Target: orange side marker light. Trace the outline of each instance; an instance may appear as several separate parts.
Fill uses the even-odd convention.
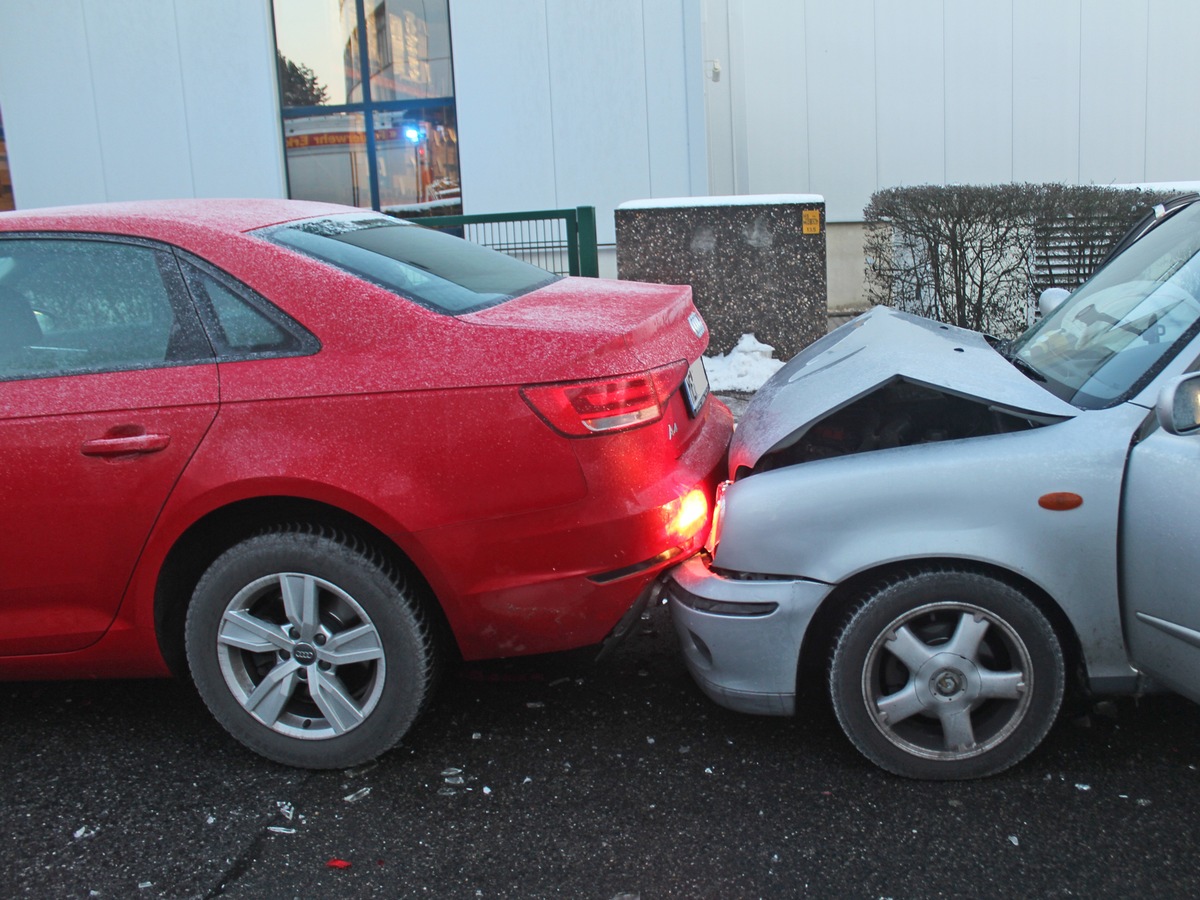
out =
[[[1052,492],[1042,495],[1038,500],[1038,505],[1045,509],[1053,511],[1065,511],[1079,508],[1083,503],[1083,498],[1078,494],[1071,492]]]

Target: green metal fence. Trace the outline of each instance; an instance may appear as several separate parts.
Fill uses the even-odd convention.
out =
[[[599,277],[595,207],[586,206],[578,208],[505,213],[449,216],[424,216],[412,219],[417,223],[455,234],[473,242],[513,256],[561,275]]]

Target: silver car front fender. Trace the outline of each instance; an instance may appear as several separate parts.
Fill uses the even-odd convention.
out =
[[[1125,679],[1131,676],[1122,637],[1117,588],[1117,530],[1124,468],[1132,436],[1148,414],[1146,409],[1127,404],[1112,409],[1089,411],[1067,421],[1021,432],[884,450],[810,462],[744,477],[728,489],[714,565],[722,571],[805,578],[835,585],[866,571],[901,562],[953,559],[976,562],[1010,571],[1040,587],[1061,608],[1079,639],[1091,679]],[[1073,493],[1083,501],[1074,509],[1047,509],[1047,496]]]

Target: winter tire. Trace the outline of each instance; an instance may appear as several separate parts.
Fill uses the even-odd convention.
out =
[[[232,547],[214,561],[197,585],[186,617],[187,659],[198,691],[215,717],[237,740],[263,756],[288,765],[316,769],[339,768],[360,764],[386,751],[402,738],[423,706],[432,681],[433,645],[417,605],[389,565],[369,549],[334,531],[296,527],[255,536]]]
[[[847,737],[870,761],[895,774],[919,779],[956,780],[992,775],[1017,763],[1037,746],[1053,724],[1062,699],[1065,667],[1059,642],[1047,618],[1024,594],[1004,582],[976,573],[952,570],[929,570],[910,574],[878,587],[861,600],[836,639],[828,680],[835,713]]]

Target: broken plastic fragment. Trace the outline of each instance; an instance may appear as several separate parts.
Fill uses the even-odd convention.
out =
[[[348,795],[343,798],[345,802],[353,803],[364,798],[371,793],[372,788],[368,786],[360,789]]]
[[[93,836],[98,832],[98,827],[91,827],[84,825],[73,832],[74,839],[85,839]]]
[[[1078,790],[1087,792],[1091,790],[1091,785],[1078,783],[1074,785]]]
[[[492,789],[487,786],[482,787],[482,792],[487,795],[489,795],[492,793]]]
[[[268,826],[267,830],[270,832],[282,834],[296,834],[296,829],[291,827],[277,826]]]
[[[353,866],[351,862],[343,859],[335,858],[331,858],[326,862],[327,868],[334,869],[347,869]]]
[[[1014,835],[1010,835],[1008,838],[1009,842],[1015,846],[1019,846],[1019,840],[1018,836]]]
[[[294,814],[294,807],[291,803],[283,801],[277,801],[276,805],[279,812],[287,821],[292,821]]]
[[[462,769],[454,767],[448,767],[441,772],[441,776],[446,777],[460,775],[462,774]]]

